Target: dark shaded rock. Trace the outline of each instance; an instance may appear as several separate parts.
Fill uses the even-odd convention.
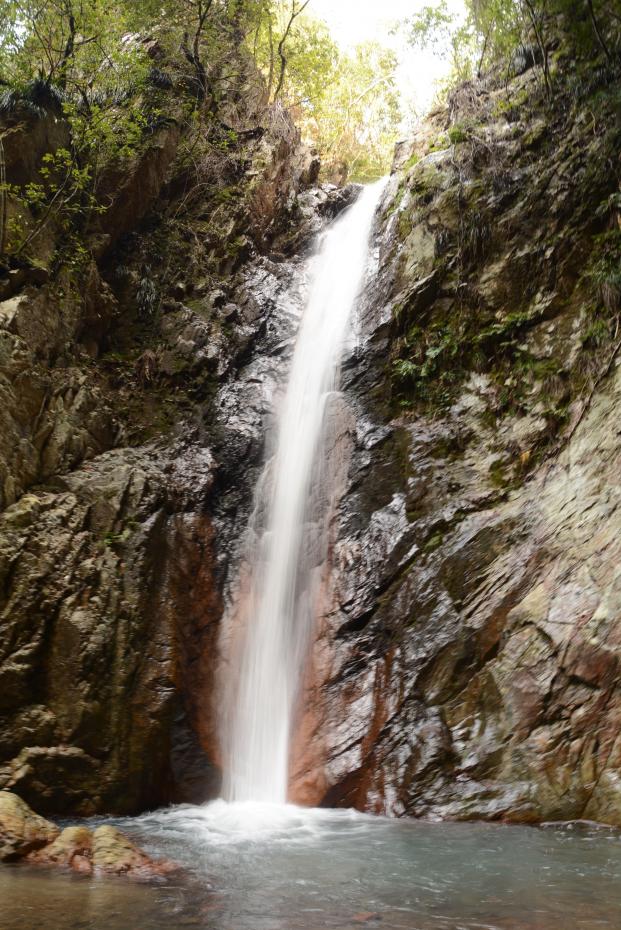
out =
[[[24,103],[18,103],[12,113],[4,116],[3,121],[7,126],[3,138],[3,145],[6,174],[13,184],[23,185],[40,180],[38,173],[45,155],[54,153],[58,148],[68,148],[70,140],[70,131],[68,122],[64,118],[59,110],[41,109],[38,113]]]
[[[530,69],[542,63],[542,56],[541,49],[536,45],[529,44],[519,46],[514,53],[511,60],[510,73],[515,77],[520,76]]]
[[[157,201],[177,153],[177,149],[181,136],[180,128],[174,123],[161,128],[145,150],[134,158],[131,165],[124,165],[119,170],[109,172],[102,182],[100,195],[104,201],[110,201],[110,206],[101,216],[92,232],[95,256],[99,261],[111,250],[119,239],[137,227]]]
[[[323,189],[326,195],[325,199],[319,207],[319,211],[320,215],[332,219],[336,218],[339,214],[349,206],[353,204],[360,194],[363,188],[360,184],[351,183],[343,187],[332,187],[326,184]]]

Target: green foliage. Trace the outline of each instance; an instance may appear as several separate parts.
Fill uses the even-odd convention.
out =
[[[421,156],[415,153],[405,162],[401,170],[405,175],[410,171],[419,163]]]
[[[12,202],[9,214],[2,226],[0,247],[12,256],[28,255],[48,225],[63,233],[63,259],[73,264],[84,262],[83,232],[94,215],[105,210],[110,198],[102,196],[102,183],[146,145],[152,133],[166,123],[164,93],[174,85],[169,75],[151,63],[143,36],[157,34],[161,56],[174,48],[176,68],[184,67],[177,50],[191,42],[198,60],[186,55],[187,65],[181,87],[195,98],[187,110],[197,111],[196,73],[203,67],[201,60],[222,47],[217,25],[227,25],[226,38],[230,52],[233,26],[228,3],[223,0],[142,0],[138,3],[122,0],[0,0],[0,27],[2,31],[0,115],[14,127],[25,118],[37,120],[51,113],[68,128],[68,143],[44,157],[37,177],[21,189],[4,184],[2,192],[5,215],[7,198]],[[234,144],[236,134],[232,133],[221,144]]]
[[[0,26],[4,40],[0,66],[2,78],[13,86],[23,86],[37,79],[42,86],[52,87],[86,96],[92,89],[95,79],[100,90],[135,79],[146,71],[147,59],[131,41],[122,41],[128,32],[131,4],[117,0],[35,0],[2,0]]]
[[[453,145],[457,145],[467,141],[469,137],[469,133],[468,128],[458,124],[449,128],[448,133],[448,138],[452,146]]]
[[[153,277],[152,269],[149,265],[145,265],[142,270],[142,275],[140,279],[136,296],[136,301],[139,314],[144,317],[148,317],[153,316],[157,308],[158,302],[158,295],[156,286]]]
[[[335,78],[339,63],[340,53],[325,24],[306,16],[302,16],[290,39],[288,50],[286,81],[283,99],[305,116],[320,113],[327,85]]]
[[[621,313],[621,230],[617,228],[596,237],[594,255],[584,275],[585,280],[593,294],[609,315]]]
[[[3,191],[22,207],[10,223],[4,243],[5,252],[18,256],[27,249],[51,221],[64,233],[64,247],[71,255],[70,264],[77,264],[86,258],[79,231],[91,217],[106,210],[99,198],[99,186],[103,170],[134,155],[143,142],[147,125],[146,117],[140,111],[94,105],[86,110],[74,102],[63,101],[59,94],[48,98],[60,111],[70,130],[71,148],[61,147],[43,156],[39,170],[39,180],[29,182],[21,188],[4,184]],[[41,115],[43,104],[38,102],[33,114]],[[24,100],[23,92],[13,91],[20,103]],[[34,227],[29,218],[34,218]]]
[[[466,0],[470,16],[470,22],[478,38],[480,68],[483,69],[500,60],[506,61],[520,46],[524,23],[523,8],[523,0]]]
[[[595,349],[609,344],[610,340],[610,321],[602,318],[597,318],[591,322],[582,335],[581,340],[583,347]]]
[[[621,41],[621,11],[619,0],[504,0],[466,0],[467,15],[465,19],[451,13],[446,0],[424,7],[406,22],[406,36],[413,47],[427,47],[451,60],[451,72],[443,91],[448,91],[457,84],[480,76],[485,71],[500,66],[509,74],[536,65],[540,68],[548,97],[552,95],[554,79],[550,63],[550,49],[557,48],[557,53],[590,62],[598,56],[610,64],[617,58]]]
[[[415,381],[418,377],[420,368],[409,359],[395,359],[393,367],[395,377],[402,382]]]
[[[372,180],[386,173],[389,168],[401,118],[396,80],[397,59],[393,52],[375,42],[364,43],[349,51],[343,51],[337,46],[323,22],[305,14],[295,19],[288,34],[285,48],[286,68],[278,99],[292,112],[306,140],[316,148],[322,159],[326,174],[336,180],[347,177],[359,181]],[[289,22],[291,7],[289,2],[265,2],[251,38],[254,55],[266,78],[268,97],[272,98],[276,91],[279,66],[278,47]]]
[[[326,87],[319,112],[308,127],[310,136],[329,167],[345,163],[351,180],[366,182],[381,176],[389,170],[401,115],[395,73],[397,64],[395,54],[374,42],[368,42],[356,47],[352,52],[341,55],[333,81]]]
[[[147,132],[163,117],[157,98],[174,88],[176,96],[187,94],[185,120],[203,134],[206,108],[210,120],[217,112],[221,98],[249,77],[241,58],[230,50],[245,45],[265,77],[265,106],[277,102],[292,113],[304,136],[322,156],[328,177],[367,180],[387,172],[401,117],[395,78],[397,61],[392,52],[372,42],[345,53],[337,47],[324,23],[305,14],[305,0],[4,0],[0,0],[0,29],[3,41],[0,56],[0,83],[7,87],[0,95],[0,115],[29,111],[34,118],[52,110],[69,118],[78,161],[89,161],[94,191],[104,165],[129,156],[139,148]],[[222,135],[216,146],[234,148],[239,140]],[[158,50],[157,64],[148,55],[155,42]],[[172,73],[166,68],[167,61],[174,61]]]
[[[446,0],[441,0],[435,6],[427,5],[415,14],[407,23],[409,43],[416,48],[425,48],[429,47],[441,54],[445,54],[451,43],[455,28],[455,16],[449,10]]]
[[[440,407],[451,402],[454,388],[461,380],[470,362],[473,337],[472,326],[477,324],[475,320],[462,315],[456,311],[446,318],[434,321],[431,325],[424,327],[417,324],[411,326],[403,340],[402,353],[408,353],[408,358],[399,358],[393,361],[393,381],[406,405],[409,397],[414,396],[420,401],[429,402]]]
[[[450,60],[450,73],[446,83],[447,88],[452,85],[472,78],[476,60],[478,36],[471,17],[464,21],[449,10],[446,0],[441,0],[437,4],[425,6],[406,23],[406,36],[410,44],[415,48],[428,48],[433,50],[435,54]]]
[[[0,94],[0,117],[12,117],[18,110],[36,118],[42,118],[48,111],[60,114],[65,97],[61,89],[47,82],[41,78],[34,78],[21,85],[16,85],[4,88]]]

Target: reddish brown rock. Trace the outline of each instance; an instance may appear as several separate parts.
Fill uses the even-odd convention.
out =
[[[66,827],[53,842],[29,856],[29,861],[49,865],[67,866],[77,871],[88,873],[92,871],[91,861],[93,842],[93,832],[85,826]]]

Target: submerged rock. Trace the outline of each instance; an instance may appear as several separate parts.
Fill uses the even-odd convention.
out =
[[[122,832],[113,826],[105,825],[96,829],[93,834],[92,857],[92,869],[97,874],[130,874],[134,877],[142,879],[150,879],[166,875],[178,868],[173,863],[166,861],[154,861],[145,853],[131,842]]]
[[[55,840],[49,845],[29,856],[29,861],[52,865],[67,866],[77,871],[88,873],[92,871],[91,860],[92,856],[93,834],[91,830],[84,826],[66,827]]]
[[[177,870],[177,865],[165,860],[154,860],[134,844],[118,829],[110,825],[100,826],[93,831],[84,825],[70,826],[61,831],[56,825],[39,816],[19,796],[7,791],[0,791],[0,861],[12,861],[23,860],[40,865],[66,867],[81,873],[90,874],[126,875],[141,880],[159,879]]]

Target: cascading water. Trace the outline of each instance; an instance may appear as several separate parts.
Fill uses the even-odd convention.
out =
[[[230,801],[286,802],[287,794],[290,730],[314,617],[312,596],[313,544],[321,519],[318,514],[329,495],[321,480],[326,411],[337,381],[339,362],[354,306],[365,276],[371,225],[385,182],[366,187],[355,204],[327,230],[316,262],[308,299],[297,338],[290,375],[279,419],[276,451],[259,483],[255,513],[264,508],[260,497],[268,487],[267,518],[252,555],[250,590],[246,598],[246,625],[236,655],[228,658],[228,697],[222,732],[225,772],[224,797]]]

